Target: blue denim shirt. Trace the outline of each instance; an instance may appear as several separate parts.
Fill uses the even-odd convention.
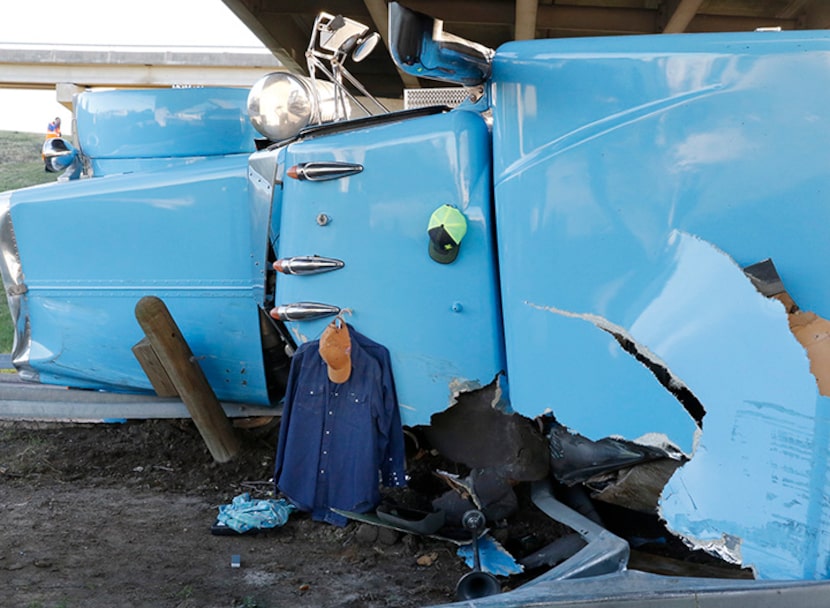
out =
[[[331,511],[330,507],[356,512],[366,512],[374,509],[380,501],[379,484],[390,487],[406,485],[403,433],[388,350],[348,326],[351,340],[351,375],[345,383],[335,384],[328,379],[326,364],[320,356],[318,339],[301,345],[292,358],[282,416],[275,466],[275,484],[299,509],[311,512],[313,519],[341,526],[347,523],[346,518]]]

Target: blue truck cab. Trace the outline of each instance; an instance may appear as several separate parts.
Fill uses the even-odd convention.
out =
[[[548,417],[593,442],[613,437],[660,450],[682,463],[664,484],[657,509],[668,528],[689,544],[753,569],[758,579],[801,581],[830,579],[830,514],[827,507],[830,404],[822,386],[830,371],[821,349],[830,316],[830,153],[830,33],[823,31],[641,36],[511,42],[494,51],[441,32],[440,22],[390,3],[390,52],[401,70],[467,89],[464,104],[387,112],[361,88],[355,92],[343,61],[365,53],[373,39],[360,24],[323,14],[317,21],[308,77],[278,71],[246,91],[208,88],[81,93],[76,100],[77,145],[51,144],[46,163],[68,173],[60,182],[0,194],[0,236],[3,279],[16,328],[13,362],[26,380],[97,390],[152,393],[151,383],[130,349],[143,337],[133,311],[141,296],[155,295],[165,301],[219,399],[279,410],[292,353],[300,344],[317,339],[336,315],[390,350],[403,425],[424,427],[466,393],[497,384],[499,411],[533,420]],[[449,261],[430,256],[432,214],[447,206],[460,213],[466,226]]]

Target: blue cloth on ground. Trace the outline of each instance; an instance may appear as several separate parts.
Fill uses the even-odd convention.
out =
[[[223,505],[219,507],[218,521],[238,532],[242,533],[254,529],[281,527],[286,523],[291,512],[297,508],[285,499],[251,499],[249,493],[242,493],[234,498],[230,505]]]

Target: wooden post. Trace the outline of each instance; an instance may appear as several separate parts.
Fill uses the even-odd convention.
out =
[[[153,386],[158,397],[178,397],[179,395],[167,372],[146,335],[142,340],[132,347],[132,351],[139,362],[142,368]]]
[[[233,459],[239,451],[239,441],[231,425],[190,348],[162,300],[154,296],[145,296],[136,304],[135,315],[147,338],[180,397],[186,406],[197,428],[216,462],[224,463]]]

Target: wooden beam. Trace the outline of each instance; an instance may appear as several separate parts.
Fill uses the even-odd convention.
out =
[[[830,29],[830,3],[823,0],[814,0],[808,7],[803,19],[803,27],[810,29]]]
[[[657,33],[658,11],[646,9],[629,9],[552,5],[538,7],[537,28],[542,29],[549,29],[564,32],[577,32],[594,35]]]
[[[684,32],[696,14],[701,5],[704,0],[681,0],[681,1],[670,17],[662,33],[680,33]]]
[[[727,16],[718,16],[702,14],[698,14],[692,21],[686,29],[687,32],[749,32],[761,27],[779,27],[783,30],[793,30],[798,29],[798,22],[793,19],[784,19],[753,17]]]
[[[135,316],[179,396],[186,406],[195,424],[215,461],[221,463],[230,462],[240,450],[239,440],[197,361],[163,301],[155,296],[144,296],[135,306]]]
[[[514,25],[515,15],[515,8],[509,3],[496,0],[466,1],[456,1],[448,2],[444,0],[409,0],[405,3],[408,8],[448,22],[492,24]]]
[[[139,362],[141,366],[151,383],[158,397],[177,397],[178,393],[174,385],[162,363],[149,341],[147,336],[132,347],[132,351]]]
[[[516,0],[515,32],[514,35],[515,40],[530,40],[535,39],[536,35],[537,15],[538,4],[537,0]]]
[[[777,12],[776,17],[782,19],[797,19],[804,13],[807,6],[812,0],[789,0],[787,6]]]
[[[263,22],[259,10],[259,4],[249,0],[222,0],[231,11],[277,58],[287,69],[305,71],[305,60],[303,55],[298,62],[296,54],[286,49],[286,41],[281,38],[278,40],[274,35],[274,31]]]
[[[284,56],[302,73],[307,73],[307,64],[305,54],[310,39],[311,27],[305,28],[299,26],[294,18],[287,18],[269,13],[259,13],[260,26],[270,33],[273,44],[266,44],[273,52],[275,48],[281,49]]]
[[[652,9],[608,8],[596,6],[561,5],[556,4],[546,5],[539,4],[537,8],[537,18],[536,29],[575,30],[602,33],[656,33],[657,11]],[[450,24],[499,25],[515,26],[516,14],[515,6],[498,0],[466,1],[424,0],[408,0],[406,4],[409,8],[429,15],[447,22],[445,29],[449,32],[456,33]]]
[[[295,14],[304,14],[316,16],[321,12],[325,12],[335,15],[341,15],[354,18],[358,15],[364,15],[368,14],[361,10],[360,1],[350,0],[304,0],[300,2],[296,0],[268,0],[264,2],[256,2],[255,13],[260,14],[288,15]],[[241,0],[251,5],[254,0]],[[236,1],[238,0],[223,0],[223,2]]]

